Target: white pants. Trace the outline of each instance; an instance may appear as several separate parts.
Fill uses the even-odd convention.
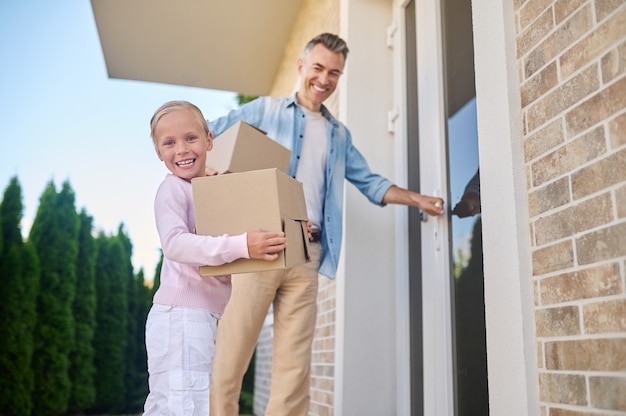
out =
[[[147,318],[146,327],[146,346],[148,361],[149,383],[149,393],[144,406],[144,416],[209,416],[209,390],[212,361],[215,353],[215,338],[217,327],[217,318],[206,310],[153,304]]]

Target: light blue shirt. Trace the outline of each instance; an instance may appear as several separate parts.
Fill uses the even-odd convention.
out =
[[[320,112],[328,121],[327,133],[329,140],[325,178],[326,188],[324,192],[323,213],[321,228],[323,254],[319,269],[319,273],[333,279],[336,273],[342,240],[344,178],[349,181],[374,204],[383,206],[382,199],[389,188],[393,185],[391,181],[377,174],[371,172],[366,160],[353,144],[350,132],[346,126],[334,118],[323,104]],[[213,136],[216,137],[240,120],[252,125],[264,131],[271,138],[290,150],[291,156],[288,174],[295,178],[304,136],[305,116],[294,96],[285,98],[260,97],[232,111],[228,114],[209,123]]]

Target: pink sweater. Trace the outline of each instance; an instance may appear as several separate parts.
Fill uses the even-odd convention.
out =
[[[160,285],[154,296],[153,303],[203,309],[216,313],[222,313],[231,295],[231,276],[202,277],[199,273],[199,265],[219,265],[231,262],[240,258],[249,258],[247,243],[247,234],[232,236],[225,235],[218,237],[195,235],[195,222],[191,183],[169,173],[157,191],[154,208],[157,228],[164,256],[160,279]]]

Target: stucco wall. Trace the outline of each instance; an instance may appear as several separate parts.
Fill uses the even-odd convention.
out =
[[[276,97],[281,97],[291,95],[297,88],[297,83],[298,77],[296,64],[302,53],[304,47],[309,40],[318,34],[325,32],[338,33],[339,27],[339,6],[337,0],[305,0],[296,22],[294,26],[294,30],[289,41],[278,70],[270,95]]]

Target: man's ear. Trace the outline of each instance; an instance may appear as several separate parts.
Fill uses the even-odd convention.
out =
[[[302,59],[303,58],[299,58],[297,62],[297,66],[298,74],[301,74],[302,68],[304,63]]]

